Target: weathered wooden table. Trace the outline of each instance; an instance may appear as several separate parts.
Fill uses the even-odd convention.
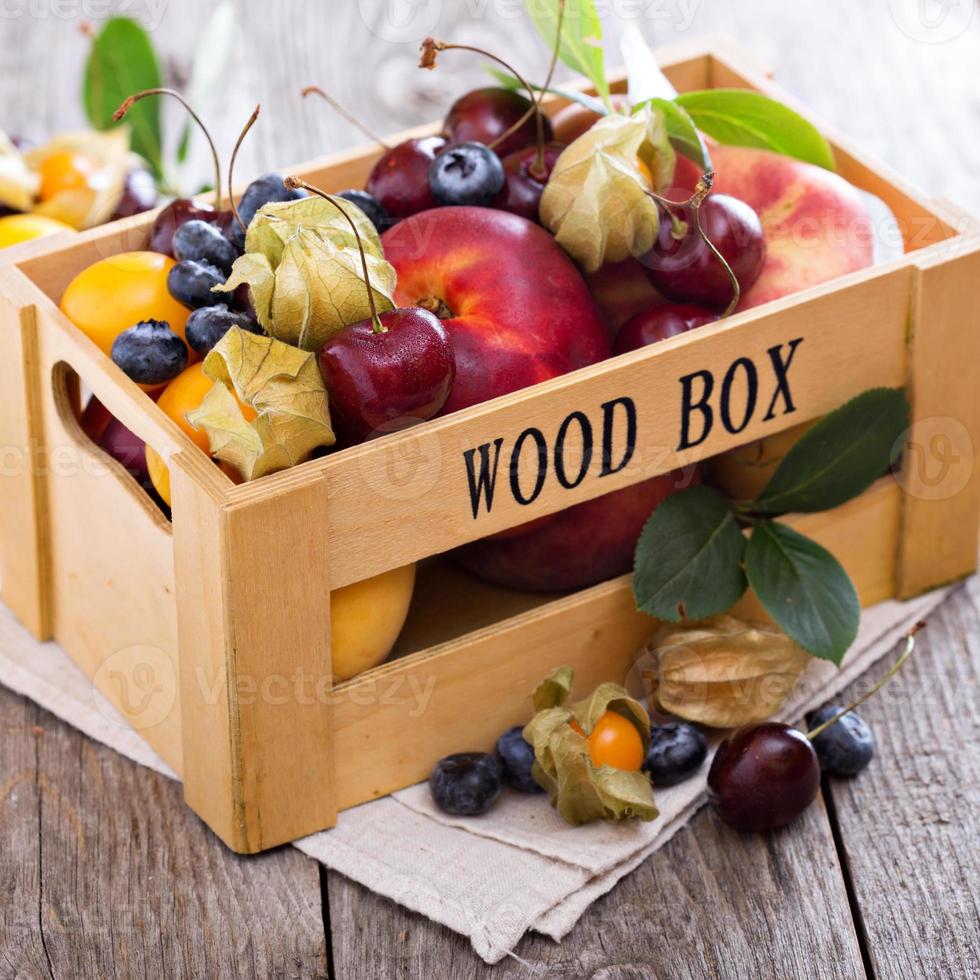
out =
[[[87,739],[25,700],[0,689],[0,977],[341,977],[604,977],[976,977],[980,967],[980,583],[964,585],[933,617],[918,654],[897,682],[862,711],[879,737],[879,758],[861,778],[825,781],[818,804],[786,831],[756,837],[735,835],[705,810],[667,846],[592,908],[562,946],[532,936],[517,949],[523,960],[488,968],[473,955],[466,941],[321,868],[292,848],[245,860],[231,855],[183,805],[179,787]],[[980,111],[975,80],[980,54],[980,14],[973,1],[889,0],[867,5],[840,0],[670,0],[603,6],[633,16],[657,43],[696,33],[722,32],[741,38],[805,103],[927,190],[980,212]],[[452,95],[482,81],[481,67],[461,54],[434,75],[415,71],[415,46],[385,41],[399,30],[387,0],[237,0],[239,40],[221,91],[205,111],[226,148],[256,101],[266,110],[242,158],[242,176],[358,143],[357,133],[320,104],[300,101],[299,87],[312,81],[326,86],[375,130],[387,131],[438,116]],[[77,84],[86,47],[78,26],[106,6],[93,0],[7,0],[0,10],[0,128],[35,138],[82,123]],[[435,34],[481,42],[539,74],[542,52],[512,2],[416,0],[400,7]],[[149,23],[172,74],[183,75],[210,1],[139,0],[110,4]],[[195,152],[191,170],[206,177],[208,162]]]

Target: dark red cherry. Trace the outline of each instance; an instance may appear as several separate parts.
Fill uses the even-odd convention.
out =
[[[562,144],[552,142],[545,145],[543,153],[543,168],[538,169],[538,154],[536,145],[528,146],[508,154],[503,160],[505,175],[505,186],[495,201],[494,207],[514,213],[538,223],[540,200],[547,182],[559,157],[566,147]]]
[[[676,216],[687,224],[686,232],[678,239],[673,223],[664,216],[653,250],[641,259],[654,286],[667,298],[681,302],[689,302],[723,310],[733,298],[732,284],[724,267],[699,236],[695,224],[693,208],[673,209]],[[701,224],[705,233],[731,266],[744,295],[755,282],[762,270],[766,254],[765,236],[758,216],[749,205],[731,196],[716,194],[708,197],[700,206]]]
[[[718,314],[705,308],[692,304],[668,303],[654,306],[633,316],[622,327],[616,337],[613,347],[613,354],[620,354],[647,346],[683,333],[689,330],[719,320]]]
[[[124,183],[123,193],[110,220],[128,217],[150,210],[157,206],[158,196],[157,185],[151,173],[143,167],[132,168],[127,174]]]
[[[738,830],[761,832],[785,825],[801,814],[815,800],[820,782],[820,765],[814,748],[805,734],[787,725],[769,722],[736,730],[721,743],[711,765],[708,777],[708,798],[724,822]]]
[[[152,488],[145,455],[145,443],[116,419],[112,418],[99,441],[100,448],[113,458],[122,464],[141,486]]]
[[[461,97],[451,106],[444,123],[444,131],[451,142],[458,143],[475,141],[489,145],[513,126],[531,109],[532,104],[525,96],[511,90],[499,87],[488,87],[471,91]],[[537,125],[533,113],[520,127],[494,148],[500,158],[537,141]],[[544,118],[544,141],[551,141],[553,134],[551,122]]]
[[[449,337],[441,321],[433,314],[417,306],[386,312],[379,316],[384,331],[376,331],[371,318],[345,327],[324,344],[318,356],[330,399],[331,418],[341,446],[354,445],[374,436],[402,429],[435,416],[447,401],[455,376],[455,359]]]
[[[217,219],[217,212],[209,205],[182,198],[173,201],[161,210],[154,221],[150,234],[149,250],[173,257],[173,239],[176,232],[182,225],[192,220],[201,220],[214,223]]]
[[[443,137],[434,136],[407,140],[386,151],[373,168],[367,182],[366,189],[381,205],[392,218],[399,219],[436,206],[430,190],[428,177],[431,163],[448,144]]]

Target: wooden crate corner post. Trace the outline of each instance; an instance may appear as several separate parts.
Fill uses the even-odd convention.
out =
[[[321,478],[311,479],[285,496],[250,491],[232,500],[226,480],[204,455],[181,452],[170,461],[173,500],[175,577],[177,594],[184,789],[186,801],[235,852],[255,853],[333,825],[336,820],[331,699],[329,562],[326,529],[327,494]]]
[[[35,637],[43,641],[51,638],[50,585],[47,569],[49,528],[45,517],[44,474],[45,456],[41,442],[41,404],[38,386],[45,380],[39,377],[37,323],[27,284],[19,271],[11,265],[0,269],[0,341],[4,347],[0,361],[0,453],[0,485],[3,489],[0,510],[0,598]]]
[[[914,284],[908,334],[909,356],[909,392],[912,424],[898,477],[902,492],[902,514],[897,561],[896,596],[905,599],[964,577],[976,570],[980,511],[980,280],[980,234],[975,223],[963,215],[960,235],[926,251],[913,268]]]

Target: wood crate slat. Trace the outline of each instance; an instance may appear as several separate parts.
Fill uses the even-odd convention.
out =
[[[327,536],[315,530],[326,526],[326,496],[315,484],[293,492],[285,512],[275,499],[224,510],[219,500],[201,490],[195,469],[213,464],[180,454],[173,462],[177,600],[180,637],[180,691],[189,718],[183,729],[184,787],[187,800],[234,850],[253,853],[303,836],[335,821],[331,716],[330,613]]]
[[[340,810],[426,778],[434,760],[461,748],[489,749],[503,729],[527,721],[528,699],[536,684],[558,666],[568,664],[576,670],[576,694],[583,696],[602,680],[624,681],[638,648],[656,630],[656,621],[636,610],[629,575],[554,601],[404,659],[386,664],[339,686],[333,693],[336,781]],[[885,477],[864,495],[830,512],[788,518],[789,525],[820,542],[839,558],[854,581],[864,605],[872,605],[894,595],[893,559],[897,546],[901,490],[894,480]],[[769,618],[750,593],[734,612],[757,619]],[[378,725],[378,706],[384,706],[384,725]],[[479,711],[473,708],[473,698],[479,698]]]
[[[0,271],[0,341],[3,345],[3,355],[0,359],[0,388],[7,407],[0,415],[0,445],[3,449],[3,504],[0,508],[0,597],[39,640],[51,637],[51,613],[46,584],[49,574],[48,520],[44,511],[46,498],[39,464],[41,441],[38,392],[34,381],[38,356],[35,312],[15,273]]]
[[[911,372],[908,390],[912,404],[912,429],[900,476],[905,491],[896,587],[898,596],[910,597],[940,583],[951,582],[970,573],[976,566],[978,534],[980,530],[980,442],[980,394],[977,389],[980,360],[980,309],[975,290],[980,278],[980,249],[970,240],[950,243],[944,251],[919,258],[909,340]]]
[[[905,338],[911,280],[908,268],[899,268],[844,284],[837,282],[764,309],[596,365],[319,462],[330,496],[331,578],[341,586],[628,486],[826,413],[869,386],[903,386],[908,371]],[[595,445],[589,472],[570,490],[558,483],[553,464],[555,439],[562,422],[575,411],[589,420]],[[680,449],[684,417],[689,418],[688,443],[700,438],[705,419],[700,409],[682,413],[682,377],[709,370],[714,380],[712,434],[691,449]],[[548,444],[547,473],[540,496],[527,504],[510,487],[515,475],[524,498],[539,476],[534,442],[515,458],[512,454],[521,434],[535,427]],[[749,403],[747,371],[757,372],[758,392],[754,413],[737,433],[725,430],[718,400],[730,375],[733,422],[739,426]],[[491,472],[496,459],[496,490],[488,513],[486,492],[477,497],[475,476],[480,470],[482,445]],[[616,401],[628,392],[635,410],[636,437],[628,451],[626,409]],[[581,429],[576,422],[566,447],[572,470],[581,458]],[[608,451],[613,468],[631,451],[630,463],[614,473],[604,474],[601,457]],[[252,483],[230,492],[233,498],[249,498],[264,491]],[[788,364],[786,393],[781,392],[774,358]],[[691,402],[698,402],[705,382],[700,378],[691,381]],[[609,419],[614,440],[607,447],[602,436]],[[277,477],[284,482],[298,477],[287,473]]]

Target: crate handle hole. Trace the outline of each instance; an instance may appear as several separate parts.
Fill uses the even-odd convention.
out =
[[[93,469],[124,482],[157,521],[170,528],[171,512],[154,489],[147,470],[144,441],[129,430],[105,408],[95,395],[89,392],[75,370],[63,360],[52,367],[52,385],[54,402],[60,423],[73,442],[79,457],[73,462],[74,451],[60,461],[52,460],[51,465],[76,465]]]

